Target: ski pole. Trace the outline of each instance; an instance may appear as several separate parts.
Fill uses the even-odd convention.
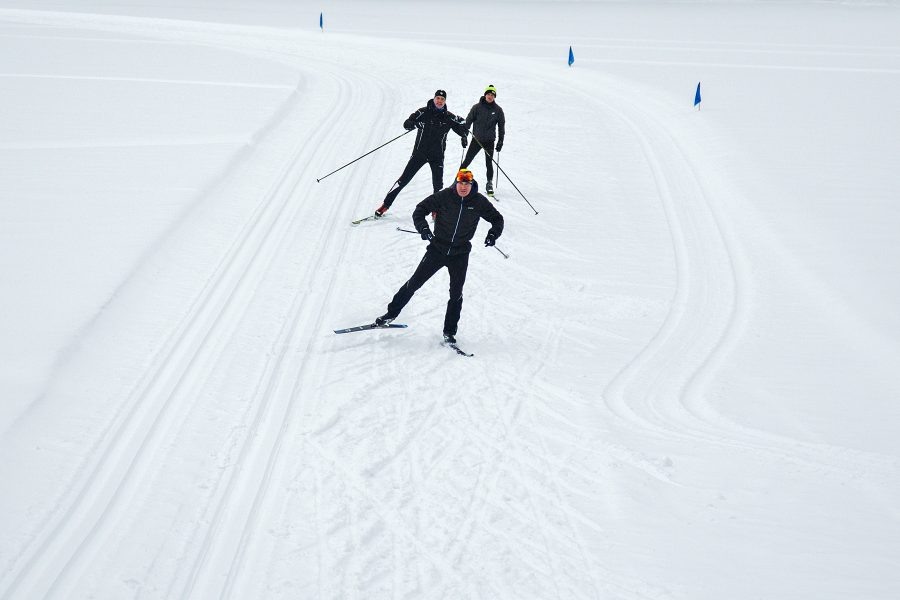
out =
[[[399,231],[409,233],[415,234],[419,234],[419,232],[414,230],[410,230],[399,227],[395,228]],[[504,252],[499,248],[495,245],[493,247],[504,256],[504,258],[508,259],[509,255]]]
[[[499,171],[506,177],[535,213],[535,215],[539,214],[538,212],[521,191],[512,179],[508,175],[500,166],[498,161],[491,154],[490,158],[496,165]],[[484,146],[476,136],[472,133],[473,138],[481,147],[483,151],[487,154],[487,151]],[[499,176],[498,179],[499,182]]]
[[[494,154],[497,158],[496,159],[496,163],[498,167],[498,171],[499,169],[499,156],[498,151],[495,150]],[[497,185],[495,188],[496,190],[496,187],[499,187],[499,183],[501,179],[502,178],[497,177]]]
[[[327,174],[315,180],[318,182],[339,171],[363,158],[398,139],[409,133],[414,130],[408,130],[403,133],[368,152]]]

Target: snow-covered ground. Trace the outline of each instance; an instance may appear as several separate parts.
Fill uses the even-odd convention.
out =
[[[3,0],[0,4],[0,537],[0,598],[407,598],[697,600],[897,598],[900,590],[900,247],[895,240],[900,222],[900,6],[895,2],[407,2]],[[410,329],[335,336],[330,330],[373,320],[419,262],[425,243],[406,232],[412,209],[431,189],[424,169],[379,223],[349,224],[373,211],[404,166],[413,140],[407,136],[317,184],[316,179],[402,132],[401,120],[443,87],[450,110],[465,114],[487,84],[495,84],[509,123],[500,165],[540,214],[535,215],[507,178],[499,181],[496,203],[508,223],[497,252],[475,244],[458,338],[475,358],[462,358],[439,346],[448,276],[438,274],[401,314]],[[451,133],[446,160],[451,173],[462,150]],[[701,111],[691,107],[697,81],[703,82]]]

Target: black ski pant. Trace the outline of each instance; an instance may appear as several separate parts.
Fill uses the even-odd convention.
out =
[[[436,159],[430,159],[422,155],[414,153],[410,158],[404,170],[399,178],[385,197],[383,202],[386,207],[390,207],[400,192],[412,179],[419,169],[427,163],[431,168],[434,193],[436,193],[443,188],[443,157]]]
[[[443,333],[455,335],[460,317],[463,299],[463,289],[467,272],[469,253],[449,256],[429,245],[424,256],[412,276],[396,293],[388,306],[386,316],[390,318],[396,318],[418,289],[443,267],[447,268],[450,276],[449,295],[443,328]]]
[[[495,140],[481,140],[481,144],[474,140],[468,145],[468,150],[462,163],[459,168],[467,168],[471,163],[483,145],[485,150],[486,176],[486,181],[492,181],[494,173],[493,162],[492,158],[494,151]]]

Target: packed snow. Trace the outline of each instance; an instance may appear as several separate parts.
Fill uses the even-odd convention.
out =
[[[621,600],[890,599],[900,597],[900,206],[900,4],[892,1],[798,2],[413,1],[1,0],[0,5],[0,476],[0,598],[617,599]],[[330,176],[323,176],[403,132],[402,121],[441,88],[451,111],[464,116],[490,83],[508,119],[495,201],[507,224],[496,250],[474,241],[458,338],[469,359],[440,346],[448,279],[443,271],[420,290],[398,319],[410,328],[335,335],[332,329],[372,322],[421,260],[426,242],[407,232],[414,206],[432,191],[425,166],[382,220],[350,224],[372,213],[405,165],[413,138],[407,135]],[[444,164],[454,173],[463,149],[451,132]],[[471,166],[483,186],[485,165],[479,155]]]

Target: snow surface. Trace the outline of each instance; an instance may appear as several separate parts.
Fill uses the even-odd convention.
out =
[[[383,2],[4,0],[0,5],[0,467],[0,598],[78,598],[877,599],[900,598],[900,248],[895,240],[900,222],[900,6],[895,2]],[[378,206],[411,151],[407,136],[317,184],[316,179],[400,133],[402,119],[443,87],[451,110],[464,114],[490,82],[509,121],[500,165],[540,214],[534,214],[506,177],[498,181],[497,204],[508,224],[498,245],[511,259],[475,244],[458,339],[476,358],[460,358],[438,345],[446,298],[447,274],[436,275],[401,315],[410,329],[335,336],[331,329],[367,322],[379,314],[419,261],[425,245],[396,227],[409,227],[412,206],[431,191],[427,172],[420,173],[381,222],[349,225]],[[450,172],[461,149],[451,133],[446,154]],[[691,107],[697,81],[703,82],[701,111]]]

